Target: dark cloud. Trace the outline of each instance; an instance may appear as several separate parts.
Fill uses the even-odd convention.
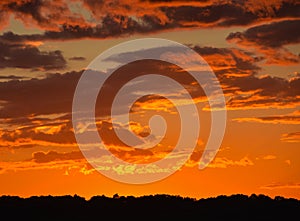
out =
[[[0,76],[0,81],[1,79],[4,80],[19,80],[28,78],[24,76],[9,75],[7,76]]]
[[[144,33],[154,31],[156,31],[151,28],[139,23],[133,19],[129,17],[118,15],[114,16],[108,15],[103,20],[101,25],[83,25],[85,26],[76,25],[64,24],[59,27],[59,30],[46,30],[43,34],[21,35],[15,34],[11,32],[4,33],[0,38],[0,39],[11,42],[39,41],[50,40],[68,40],[86,38],[98,38],[102,39],[112,37],[118,37],[122,35],[127,35],[137,33]],[[155,21],[151,21],[152,18],[147,18],[151,24],[151,25],[155,25]],[[160,28],[163,29],[163,27]]]
[[[300,93],[300,78],[296,77],[289,80],[282,78],[268,76],[262,77],[250,76],[242,78],[227,78],[222,80],[221,84],[227,88],[224,90],[225,94],[231,95],[231,99],[227,103],[227,107],[232,109],[239,108],[265,108],[266,106],[271,107],[276,107],[289,106],[294,107],[300,104],[300,99],[299,97]]]
[[[22,34],[23,35],[16,34],[10,31],[3,33],[0,37],[1,41],[4,43],[18,43],[20,44],[29,41],[40,41],[44,39],[41,34],[30,34],[32,35]]]
[[[200,26],[223,26],[242,25],[246,25],[251,23],[257,20],[258,16],[254,13],[249,12],[244,10],[241,6],[237,5],[229,4],[222,4],[220,5],[213,5],[205,7],[181,6],[183,7],[167,7],[162,10],[166,12],[167,17],[171,20],[175,20],[177,24],[181,24],[183,26],[197,26],[197,24]]]
[[[50,151],[46,153],[44,152],[34,152],[32,156],[33,161],[34,161],[37,163],[46,163],[54,161],[74,160],[80,160],[84,158],[81,152],[80,151],[76,151],[61,153],[59,153],[55,151]]]
[[[6,102],[4,106],[0,110],[0,118],[13,118],[24,117],[32,115],[63,113],[71,113],[72,101],[75,89],[82,72],[69,72],[65,74],[51,74],[43,79],[34,79],[19,81],[0,82],[0,100]]]
[[[272,18],[293,17],[297,17],[300,15],[299,10],[300,6],[296,1],[292,0],[285,1],[279,0],[270,2],[252,1],[209,1],[135,1],[135,5],[130,1],[102,1],[84,0],[85,4],[92,13],[96,17],[102,14],[106,11],[109,14],[120,14],[126,16],[134,14],[139,17],[147,16],[150,17],[155,17],[159,22],[161,24],[178,27],[209,26],[221,26],[244,25],[250,24],[265,19]]]
[[[2,5],[2,7],[12,11],[19,17],[27,15],[27,16],[32,17],[32,19],[40,23],[41,24],[46,23],[46,18],[42,16],[40,9],[44,5],[43,1],[39,0],[32,0],[30,1],[25,1],[21,2],[21,1],[10,2],[6,4]]]
[[[61,51],[57,50],[48,52],[40,51],[37,47],[29,45],[23,44],[10,44],[4,43],[0,41],[0,68],[14,67],[18,68],[37,69],[47,70],[56,69],[61,69],[66,66],[66,62],[63,56]]]
[[[246,44],[253,43],[259,45],[271,47],[280,47],[284,45],[291,44],[300,43],[300,35],[299,31],[297,31],[300,26],[300,20],[284,20],[286,21],[273,22],[273,23],[261,25],[250,28],[243,32],[230,33],[226,40],[235,41],[240,44]]]
[[[242,122],[256,122],[263,123],[282,124],[300,124],[300,111],[296,112],[292,113],[293,114],[281,115],[265,116],[261,117],[245,118],[237,118],[233,119],[233,121]]]
[[[41,146],[49,146],[72,145],[76,144],[75,138],[71,128],[72,128],[70,121],[69,123],[64,123],[42,124],[40,121],[40,124],[35,126],[25,126],[21,128],[14,130],[1,130],[0,139],[0,144],[3,143],[10,147],[23,147],[40,145]]]
[[[42,79],[14,80],[0,83],[0,99],[1,103],[0,116],[3,127],[0,132],[0,146],[20,146],[25,147],[35,145],[52,145],[56,146],[76,144],[71,122],[72,102],[75,90],[83,71],[78,72],[70,72],[63,74],[50,74]],[[289,80],[272,76],[259,77],[255,74],[258,69],[255,65],[256,58],[252,55],[236,49],[229,49],[194,46],[195,50],[210,62],[213,62],[212,67],[216,69],[217,75],[222,86],[225,96],[230,97],[227,103],[227,109],[241,109],[289,106],[293,107],[300,103],[300,77],[297,75]],[[202,89],[192,90],[190,86],[196,82],[193,78],[176,66],[163,62],[149,60],[145,62],[141,61],[131,63],[120,68],[107,80],[99,94],[96,106],[96,117],[101,119],[109,114],[113,99],[118,90],[128,81],[144,74],[156,73],[171,77],[185,87],[190,93],[193,98],[205,98]],[[98,125],[98,131],[107,146],[127,147],[117,136],[115,130],[126,133],[122,125],[114,130],[111,122],[102,120]],[[160,105],[168,105],[161,96],[143,96],[137,103],[137,107],[156,102]],[[124,157],[126,150],[133,157],[138,154],[150,157],[150,152],[138,152],[134,149],[130,150],[112,149],[117,156]],[[296,121],[295,117],[270,116],[259,120],[266,121]],[[232,70],[242,73],[238,76],[231,75]],[[89,70],[87,74],[97,74],[98,72]],[[157,84],[153,87],[161,87],[161,84]],[[145,132],[142,127],[138,131]],[[130,87],[135,88],[135,84]],[[154,149],[150,151],[154,153]]]
[[[256,74],[259,69],[254,63],[259,59],[252,55],[236,49],[211,48],[207,47],[202,48],[197,46],[193,48],[208,61],[216,73],[221,83],[225,94],[231,97],[227,104],[232,107],[244,107],[268,103],[281,103],[291,104],[299,100],[300,77],[296,77],[289,80],[273,77],[256,77]],[[0,99],[2,102],[0,112],[0,119],[27,117],[31,115],[71,113],[73,97],[78,80],[83,72],[79,72],[70,72],[63,74],[51,74],[43,79],[17,80],[5,82],[0,82]],[[120,87],[129,80],[147,72],[143,71],[148,69],[149,73],[161,73],[172,78],[185,86],[187,90],[191,93],[193,98],[205,96],[202,90],[192,90],[189,86],[195,82],[193,78],[187,74],[185,74],[173,65],[159,64],[150,62],[136,62],[121,68],[107,81],[105,89],[100,92],[107,95],[101,101],[101,111],[96,109],[97,116],[105,116],[109,113],[112,100]],[[262,99],[253,99],[257,96]]]
[[[70,58],[69,59],[69,60],[78,61],[83,61],[87,59],[84,57],[79,56],[75,56]]]
[[[300,4],[293,0],[287,1],[278,0],[270,3],[257,1],[257,5],[252,3],[256,1],[229,1],[225,2],[221,1],[179,1],[173,2],[157,1],[153,2],[145,1],[100,1],[86,0],[82,2],[83,7],[89,11],[91,23],[81,15],[70,10],[66,2],[62,1],[56,2],[55,4],[51,1],[29,0],[10,3],[5,2],[0,4],[0,8],[14,14],[19,19],[25,22],[35,23],[45,30],[45,34],[38,34],[17,36],[10,34],[1,36],[11,41],[22,40],[50,40],[65,39],[88,38],[103,38],[124,36],[136,33],[147,33],[180,28],[209,27],[222,27],[248,25],[267,20],[286,18],[296,18],[300,16]]]
[[[193,49],[203,57],[213,70],[219,78],[225,77],[236,76],[244,77],[249,75],[253,75],[257,74],[260,69],[260,67],[256,64],[263,59],[255,55],[255,54],[247,52],[243,50],[232,48],[224,48],[204,47],[194,46]]]
[[[268,63],[288,64],[293,63],[299,63],[300,61],[299,55],[295,55],[290,52],[286,49],[282,47],[289,44],[296,44],[300,42],[300,35],[298,29],[300,25],[300,20],[284,20],[286,21],[273,22],[273,23],[261,25],[250,28],[243,32],[230,33],[227,38],[228,42],[233,42],[239,45],[247,47],[252,47],[257,49],[259,53],[265,54]]]
[[[24,22],[25,24],[30,26],[35,25],[42,29],[53,30],[58,30],[59,26],[66,23],[74,25],[77,24],[85,24],[87,23],[81,14],[71,11],[67,1],[58,1],[52,2],[54,1],[34,0],[25,0],[27,1],[19,0],[16,1],[1,1],[0,6],[0,11],[5,11],[7,15],[13,14],[15,18],[20,20]]]
[[[126,150],[110,148],[109,151],[116,156],[121,159],[131,163],[143,163],[143,164],[158,160],[164,157],[160,156],[156,153],[156,154],[149,150],[145,149],[138,149]],[[163,151],[162,154],[165,154]]]

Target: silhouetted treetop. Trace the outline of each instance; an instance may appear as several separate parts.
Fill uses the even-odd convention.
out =
[[[228,196],[222,195],[214,198],[200,199],[199,200],[192,198],[162,194],[137,197],[131,196],[120,196],[116,193],[113,197],[101,196],[94,196],[88,200],[77,195],[72,196],[68,195],[64,196],[34,196],[27,198],[23,198],[16,196],[0,196],[0,212],[3,217],[9,217],[10,219],[41,220],[86,220],[92,218],[96,218],[100,220],[104,217],[112,219],[120,218],[125,219],[135,219],[139,220],[146,219],[155,219],[157,220],[174,218],[181,219],[195,218],[205,220],[283,220],[293,219],[294,220],[300,220],[300,201],[295,199],[290,199],[278,196],[273,199],[264,195],[257,195],[253,194],[250,196],[239,194]]]

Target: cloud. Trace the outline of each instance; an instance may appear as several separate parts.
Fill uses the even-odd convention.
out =
[[[29,45],[23,44],[8,44],[0,41],[0,68],[5,68],[9,67],[14,68],[37,69],[47,70],[56,69],[61,69],[66,66],[66,62],[63,56],[61,51],[57,50],[48,52],[40,51],[37,47]]]
[[[25,1],[19,0],[15,1],[1,1],[0,6],[0,11],[5,11],[7,16],[12,15],[17,19],[22,21],[25,25],[30,26],[34,25],[42,29],[53,30],[57,30],[59,26],[66,23],[76,25],[81,24],[85,24],[88,22],[83,18],[82,14],[72,11],[70,6],[71,2],[62,0],[53,2],[48,0],[45,1],[41,0],[27,0]]]
[[[273,184],[269,184],[261,187],[259,188],[266,189],[271,189],[269,190],[278,189],[287,189],[285,188],[290,189],[290,188],[295,189],[299,189],[300,187],[300,183],[271,183]]]
[[[156,144],[156,140],[159,139],[153,135],[151,135],[147,131],[148,126],[143,126],[137,122],[133,121],[129,123],[132,130],[139,138],[138,140],[131,139],[135,144],[146,148],[138,148],[129,146],[122,141],[118,136],[117,133],[122,133],[126,138],[130,137],[126,128],[125,125],[116,124],[114,125],[110,122],[102,120],[99,124],[98,128],[98,132],[101,138],[105,145],[105,148],[109,150],[113,154],[117,157],[125,161],[133,163],[141,164],[150,163],[159,160],[163,158],[173,149],[175,144],[174,141],[170,140],[171,134],[168,130],[165,135],[166,139],[164,141],[164,137],[159,144]],[[145,138],[145,136],[150,136],[150,137]]]
[[[85,0],[85,4],[95,17],[103,15],[103,12],[107,12],[112,14],[129,15],[135,14],[138,18],[152,17],[156,17],[158,21],[162,24],[174,26],[192,27],[195,26],[220,26],[243,25],[248,24],[272,17],[286,17],[288,13],[291,16],[297,16],[298,14],[295,8],[299,7],[298,4],[293,1],[284,1],[280,0],[271,2],[265,1],[220,1],[216,0],[204,1],[174,1],[170,2],[166,1],[133,1],[108,1],[100,2]]]
[[[266,76],[256,76],[260,69],[257,62],[261,61],[261,58],[254,54],[243,50],[232,48],[216,48],[210,47],[190,46],[205,59],[215,72],[221,84],[224,93],[227,98],[227,105],[228,109],[249,109],[275,107],[278,108],[291,107],[295,107],[300,104],[300,80],[299,76],[288,79],[278,77]],[[205,101],[205,96],[201,87],[195,87],[195,80],[184,76],[182,71],[173,68],[174,71],[169,76],[176,80],[187,89],[195,100]],[[160,105],[164,105],[164,100],[160,97],[148,96],[138,102],[142,103],[148,103],[149,108],[160,101]],[[139,70],[138,66],[150,65],[144,63],[140,64],[136,62],[134,67],[128,66],[122,71],[131,72]],[[120,62],[125,55],[111,58],[111,61]],[[150,66],[146,69],[157,71],[154,67],[159,64],[151,63],[152,67]],[[169,74],[171,67],[159,69]],[[150,51],[143,51],[143,53],[150,53]],[[166,109],[169,106],[165,105]]]
[[[95,170],[82,156],[81,152],[77,151],[67,152],[61,153],[54,151],[46,152],[37,152],[33,153],[32,159],[22,161],[4,162],[0,162],[0,174],[2,174],[11,171],[17,172],[27,170],[45,170],[49,169],[64,170],[64,174],[67,175],[75,171],[76,173],[80,172],[86,175],[92,174]],[[131,174],[136,173],[140,174],[151,173],[161,173],[168,172],[171,168],[162,168],[158,166],[154,165],[146,164],[143,167],[139,168],[135,166],[119,165],[114,164],[110,156],[105,155],[101,155],[98,159],[102,161],[101,165],[97,166],[97,170],[103,170],[107,172],[115,173],[120,174]],[[132,162],[139,163],[145,163],[145,159],[137,156]],[[125,158],[126,161],[131,159]],[[138,157],[139,157],[140,161],[138,161]],[[130,157],[135,157],[134,155]]]
[[[84,158],[81,152],[79,151],[74,151],[70,152],[60,153],[54,151],[50,151],[46,153],[44,152],[34,152],[32,156],[33,161],[39,163],[47,163],[53,161],[74,160],[84,159],[82,158]]]
[[[52,130],[52,131],[56,130],[57,126],[53,125],[48,125],[48,131],[46,132],[37,131],[37,128],[46,127],[46,126],[29,127],[25,127],[20,129],[13,130],[1,129],[0,132],[0,147],[18,148],[22,148],[39,146],[47,146],[68,147],[77,146],[74,137],[73,132],[64,128],[64,126],[59,126],[60,130],[56,132],[47,133]]]
[[[39,120],[38,125],[32,126],[24,126],[14,130],[4,129],[0,129],[0,146],[11,147],[21,147],[44,146],[76,146],[75,138],[70,123],[66,124],[67,123],[48,123],[40,121]]]
[[[1,107],[0,111],[1,125],[0,138],[1,142],[1,146],[18,147],[26,147],[35,145],[66,146],[72,146],[76,144],[71,123],[72,102],[76,86],[82,72],[71,72],[63,74],[50,74],[46,77],[41,79],[35,79],[16,81],[0,82],[0,93]],[[97,116],[99,133],[104,137],[103,141],[108,145],[124,146],[124,143],[119,140],[112,128],[111,122],[100,119],[107,114],[103,113]],[[111,105],[109,100],[113,100],[114,94],[118,89],[118,85],[122,87],[122,78],[117,78],[121,81],[114,81],[115,77],[111,80],[113,84],[108,86],[108,95],[103,97],[104,102],[96,107],[101,107],[101,111],[110,110]],[[119,125],[119,127],[115,129],[122,133],[126,132],[123,125]],[[95,74],[93,71],[88,74]]]
[[[167,154],[167,152],[163,151],[157,152],[159,151],[154,152],[153,150],[142,149],[134,148],[129,148],[126,150],[125,148],[119,147],[111,147],[109,150],[110,152],[119,158],[127,162],[139,164],[143,164],[150,163],[154,161],[163,159]]]
[[[79,56],[75,56],[70,58],[69,59],[69,60],[78,61],[83,61],[87,59],[84,57]]]
[[[247,157],[243,157],[242,159],[236,161],[229,159],[228,159],[224,157],[216,157],[208,166],[208,167],[213,168],[226,168],[232,166],[251,166],[255,164]]]
[[[206,167],[213,168],[225,168],[239,166],[245,167],[246,166],[250,166],[254,165],[253,161],[247,157],[244,157],[239,160],[235,160],[229,159],[225,157],[217,157]],[[197,153],[194,153],[187,163],[185,165],[189,167],[193,167],[198,165],[199,164],[199,160],[201,153],[201,152]]]
[[[72,102],[76,86],[83,71],[60,74],[48,74],[45,78],[39,79],[14,80],[0,83],[1,146],[23,147],[37,145],[63,146],[68,145],[75,145],[75,140],[72,129],[71,122]],[[280,108],[288,106],[293,107],[300,103],[300,77],[296,76],[288,80],[271,76],[257,77],[255,74],[258,69],[255,63],[256,59],[254,55],[240,50],[231,48],[227,49],[222,48],[202,47],[196,46],[197,52],[206,56],[216,70],[225,95],[228,99],[227,104],[227,109],[243,109],[276,107]],[[96,103],[96,115],[100,132],[105,134],[104,144],[118,146],[127,146],[117,138],[109,120],[103,121],[104,117],[110,116],[111,106],[116,93],[127,81],[144,74],[161,73],[166,76],[171,77],[185,87],[195,101],[199,102],[206,101],[201,87],[195,87],[195,80],[189,75],[176,66],[160,62],[138,62],[119,68],[106,82],[98,97],[102,103]],[[174,113],[173,105],[161,96],[153,95],[141,97],[132,109],[132,114],[136,114],[138,110],[163,111],[170,114]],[[170,90],[164,82],[156,83],[150,87],[155,87],[163,94],[167,94],[178,100],[178,104],[186,104],[180,99],[181,93],[175,90]],[[274,122],[296,122],[298,116],[270,116],[257,118],[253,121]],[[140,81],[130,87],[133,91],[123,96],[130,96],[141,91]],[[119,125],[117,130],[124,131],[124,125]],[[212,60],[212,56],[219,56],[218,62]],[[93,75],[95,71],[90,70],[86,73]],[[249,119],[234,119],[240,121],[249,121]],[[239,71],[233,76],[234,71]],[[141,88],[147,91],[147,87]]]
[[[267,156],[263,156],[262,159],[265,160],[272,160],[278,158],[274,155],[265,155]]]
[[[288,165],[290,166],[291,164],[291,160],[285,160],[284,162]]]
[[[129,132],[125,129],[123,125],[115,124],[113,126],[112,122],[104,120],[103,120],[97,125],[98,127],[98,131],[105,145],[109,148],[111,148],[111,151],[115,151],[116,153],[121,152],[125,149],[125,153],[127,149],[131,150],[131,148],[123,142],[122,141],[118,136],[116,133],[116,129],[119,133],[123,133],[123,135],[127,134],[128,137]],[[139,140],[138,140],[136,144],[140,144],[143,142]],[[116,147],[121,148],[117,150],[113,147]],[[128,147],[128,149],[125,148]],[[122,148],[123,146],[123,150]]]
[[[162,111],[170,113],[177,113],[173,110],[175,107],[174,105],[178,106],[179,102],[175,104],[174,104],[167,99],[163,97],[156,95],[147,95],[149,96],[145,96],[138,100],[131,109],[132,112],[136,112],[150,110],[160,112]]]
[[[102,1],[86,0],[82,2],[78,1],[55,1],[28,0],[24,1],[7,2],[3,0],[0,4],[0,11],[5,11],[8,16],[12,14],[15,18],[20,20],[27,24],[34,24],[44,30],[44,34],[18,36],[18,39],[45,40],[70,39],[83,38],[103,38],[124,36],[136,33],[148,33],[173,29],[208,27],[223,27],[247,25],[278,19],[299,17],[299,4],[295,1],[278,0],[269,2],[256,0],[254,1],[221,1],[217,0],[201,1],[141,1],[137,0],[133,1],[116,1],[112,0],[106,1]],[[2,15],[2,22],[5,23],[5,19]]]
[[[6,102],[4,106],[0,110],[0,118],[11,118],[26,117],[31,115],[35,115],[65,113],[71,113],[72,105],[72,100],[76,86],[82,72],[70,72],[63,74],[49,74],[46,78],[40,79],[35,79],[16,81],[0,82],[0,100]]]
[[[28,78],[24,76],[9,75],[7,76],[0,76],[0,80],[20,80]]]
[[[2,10],[2,6],[0,2],[0,30],[3,30],[1,29],[6,28],[9,23],[9,21],[10,13],[8,11],[4,10]]]
[[[219,78],[226,77],[243,77],[256,74],[261,68],[256,64],[261,60],[261,58],[252,53],[246,52],[246,51],[234,48],[223,48],[207,47],[193,46],[192,48],[203,57]]]
[[[243,44],[251,44],[251,43],[275,48],[290,44],[295,44],[300,42],[300,34],[296,31],[300,24],[300,20],[285,20],[283,21],[273,22],[269,24],[260,25],[250,28],[243,32],[230,33],[227,39],[230,40],[234,40],[238,42],[236,43]]]
[[[233,121],[242,122],[255,122],[262,123],[281,124],[300,124],[300,112],[298,111],[294,112],[294,113],[286,115],[280,115],[260,117],[242,118],[237,118],[233,119]]]
[[[8,162],[0,162],[0,174],[2,174],[7,173],[12,171],[14,172],[36,170],[63,170],[65,175],[69,175],[72,171],[74,171],[82,173],[86,175],[90,174],[95,171],[94,170],[84,159],[79,159],[75,160],[58,160],[46,162],[36,162],[33,160],[20,161]]]
[[[283,142],[295,143],[300,142],[300,132],[293,132],[291,133],[286,133],[281,135],[281,139],[279,139]]]
[[[268,64],[278,64],[285,65],[299,63],[300,61],[299,55],[295,55],[290,52],[285,48],[283,46],[291,44],[296,44],[300,42],[300,34],[296,31],[300,24],[300,20],[283,20],[285,21],[272,22],[272,23],[260,25],[250,28],[243,32],[230,33],[227,38],[228,42],[233,42],[241,46],[248,48],[254,48],[260,53],[264,54]]]
[[[294,107],[300,105],[300,78],[296,77],[288,80],[283,78],[274,77],[268,76],[259,77],[253,76],[248,76],[241,78],[230,78],[222,79],[221,82],[222,85],[227,85],[224,91],[230,98],[226,104],[228,109],[240,109],[245,108],[249,109],[262,108],[277,107],[275,108]],[[264,118],[262,119],[257,119],[260,121],[267,121],[269,118]]]
[[[266,108],[266,105],[276,107],[294,106],[300,103],[300,77],[297,76],[288,80],[282,78],[266,76],[262,77],[256,77],[255,74],[258,67],[252,63],[256,60],[252,56],[239,50],[231,49],[205,48],[197,47],[197,51],[205,57],[215,56],[219,56],[218,62],[208,59],[209,63],[213,62],[213,68],[217,69],[217,74],[226,96],[230,98],[227,103],[228,109],[255,108]],[[17,119],[31,115],[71,113],[73,95],[78,81],[83,71],[78,72],[70,72],[63,74],[49,74],[46,78],[17,81],[0,82],[0,99],[1,101],[0,118]],[[140,62],[120,68],[105,86],[105,95],[101,101],[101,111],[96,107],[97,116],[105,116],[110,113],[111,103],[116,93],[121,86],[129,80],[138,76],[137,71],[141,72],[146,66],[149,73],[162,73],[175,79],[186,88],[194,99],[205,98],[203,90],[199,87],[196,91],[193,85],[195,80],[187,74],[181,72],[177,67],[155,62]],[[154,98],[148,96],[145,102],[156,102]],[[164,91],[164,87],[160,87],[163,93],[170,93],[169,89]],[[162,102],[161,97],[157,97],[157,102]],[[178,97],[174,90],[174,99]],[[126,73],[135,73],[127,75],[121,73]],[[23,91],[26,93],[19,93]]]
[[[259,60],[254,54],[248,53],[238,49],[230,48],[216,48],[210,47],[190,46],[205,59],[215,72],[221,84],[226,95],[236,98],[240,95],[245,94],[252,94],[255,89],[243,88],[244,87],[249,87],[249,80],[256,80],[260,85],[262,80],[254,76],[260,69],[256,64]],[[134,66],[127,65],[126,69],[122,71],[130,73],[140,71],[140,67],[150,73],[158,72],[179,82],[191,95],[194,101],[205,101],[205,95],[203,89],[199,86],[195,85],[195,80],[186,73],[177,67],[173,67],[167,64],[154,62],[134,62]],[[148,96],[138,102],[143,103],[148,102],[148,107],[153,104],[160,102],[160,106],[164,105],[162,97]],[[121,62],[123,57],[126,57],[127,53],[110,58],[110,61],[117,62]],[[154,49],[141,51],[141,53],[153,53]],[[156,86],[160,86],[160,87],[163,95],[165,86],[161,86],[157,82]],[[155,49],[156,50],[163,50],[163,48]],[[169,95],[172,90],[168,89]],[[118,81],[123,77],[119,76]],[[174,57],[178,55],[174,52]],[[137,51],[134,55],[138,56]],[[166,104],[164,107],[169,108]],[[161,68],[157,68],[158,64]],[[265,89],[269,91],[269,88]],[[173,92],[175,95],[176,91]]]
[[[16,80],[0,83],[0,89],[1,93],[0,97],[1,102],[0,116],[1,120],[0,141],[0,146],[17,147],[48,146],[74,146],[76,143],[71,122],[72,100],[76,85],[81,72],[71,72],[65,75],[55,74],[50,74],[45,79]]]

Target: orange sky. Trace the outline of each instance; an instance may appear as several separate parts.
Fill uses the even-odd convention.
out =
[[[161,1],[98,1],[80,0],[41,1],[27,0],[23,1],[1,1],[0,6],[0,188],[0,195],[18,195],[24,197],[35,195],[56,195],[77,194],[87,198],[96,195],[141,195],[162,193],[200,198],[220,195],[261,193],[273,197],[278,195],[300,199],[300,109],[300,34],[298,30],[300,23],[300,4],[292,0],[277,0],[269,1],[253,0],[244,2],[211,0],[205,1],[176,1],[172,3]],[[146,37],[163,38],[187,45],[204,58],[216,75],[223,90],[227,109],[227,125],[224,138],[219,151],[213,161],[203,170],[198,170],[198,163],[209,136],[211,113],[207,109],[208,103],[201,89],[193,90],[194,81],[183,73],[173,73],[175,79],[187,88],[196,104],[201,124],[199,139],[192,155],[181,169],[165,179],[149,184],[138,185],[121,183],[110,179],[95,170],[82,155],[76,141],[72,124],[72,102],[75,89],[83,71],[97,55],[119,43]],[[170,102],[160,97],[146,97],[136,102],[131,114],[131,129],[142,137],[149,133],[148,118],[154,114],[163,114],[168,127],[165,137],[155,149],[140,151],[129,149],[117,139],[109,119],[103,119],[101,114],[108,112],[107,105],[112,97],[106,96],[104,105],[100,103],[96,106],[98,130],[104,142],[117,157],[132,162],[155,161],[173,148],[179,136],[180,126],[176,110]],[[171,69],[175,72],[171,67],[160,68],[159,64],[136,65],[136,72],[158,67],[162,75]],[[125,80],[115,76],[107,86],[114,88]],[[122,70],[126,78],[127,72]]]

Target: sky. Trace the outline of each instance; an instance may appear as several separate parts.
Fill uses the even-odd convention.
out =
[[[263,194],[273,197],[278,195],[300,199],[300,25],[300,2],[295,0],[205,0],[195,1],[135,0],[131,1],[63,0],[27,0],[13,1],[5,0],[0,3],[0,195],[14,195],[25,197],[36,195],[78,195],[88,198],[95,195],[130,195],[169,194],[200,198],[237,194]],[[205,93],[206,84],[199,85],[182,66],[200,64],[204,61],[209,65],[223,92],[227,115],[225,133],[218,151],[206,168],[199,170],[199,163],[209,139],[212,128],[213,113],[223,112],[225,108],[217,110],[209,106],[209,98]],[[175,158],[188,157],[171,175],[150,183],[134,184],[110,178],[108,174],[117,174],[119,178],[136,171],[118,165],[110,166],[111,156],[142,167],[170,156]],[[95,98],[94,123],[74,127],[74,112],[72,108],[74,95],[83,76],[98,76],[94,82],[103,81],[103,89]],[[196,53],[189,57],[179,53],[164,54],[164,47],[152,48],[152,44],[126,51],[106,57],[105,64],[97,69],[91,64],[98,55],[120,44],[144,38],[157,38],[176,42]],[[103,163],[99,172],[92,159],[86,159],[89,154],[79,141],[82,134],[97,133],[101,138],[102,151],[97,159]],[[186,125],[183,150],[168,156],[179,140],[183,122],[179,109],[195,105],[199,119],[191,117]],[[117,106],[116,115],[122,117],[127,109],[130,120],[128,124],[115,123],[109,113],[115,97],[122,88],[121,101]],[[124,143],[119,137],[129,127],[139,139],[142,149]],[[126,64],[122,67],[118,66],[130,56],[146,57],[155,53],[166,61],[150,60]],[[154,129],[161,131],[161,127],[151,128],[150,118],[156,114],[164,117],[166,130],[158,134],[153,134]],[[102,69],[110,70],[114,67],[119,67],[104,83]],[[159,175],[162,171],[149,167],[140,173],[146,176],[153,174]],[[149,82],[143,77],[152,74],[173,78],[172,83],[164,78],[154,78]],[[122,103],[125,99],[132,99],[137,95],[142,95],[129,107]],[[195,62],[199,54],[204,60],[199,63]],[[190,94],[189,100],[184,96],[183,89]],[[177,65],[168,63],[169,59],[178,61]],[[87,148],[95,147],[90,139]],[[199,122],[200,132],[193,129]],[[174,82],[179,83],[183,88],[176,88]],[[79,101],[84,105],[88,96]],[[190,144],[196,133],[195,145]],[[90,93],[95,88],[84,89]]]

